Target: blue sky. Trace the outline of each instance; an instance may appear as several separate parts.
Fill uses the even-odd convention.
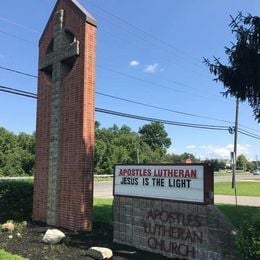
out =
[[[168,120],[202,124],[233,126],[233,123],[228,123],[220,120],[233,122],[235,117],[235,98],[224,98],[220,93],[223,89],[222,84],[213,82],[214,76],[210,74],[207,67],[202,63],[203,57],[211,58],[215,56],[220,58],[225,64],[224,46],[229,46],[234,37],[228,25],[230,21],[230,15],[235,16],[240,11],[254,15],[260,15],[260,2],[256,0],[220,0],[216,1],[200,0],[196,1],[186,0],[94,0],[80,0],[81,4],[96,18],[98,24],[97,35],[97,66],[96,91],[106,94],[176,111],[218,119],[217,120],[194,117],[152,108],[114,99],[96,94],[96,107],[149,117],[153,117]],[[54,0],[11,0],[0,2],[0,66],[26,72],[33,75],[37,75],[38,54],[38,40],[54,5]],[[189,152],[201,158],[228,158],[233,145],[233,136],[226,131],[215,131],[164,125],[172,141],[172,145],[168,151],[178,153]],[[0,92],[0,125],[15,133],[22,132],[32,133],[35,129],[36,111],[36,100]],[[0,69],[0,85],[24,90],[36,93],[37,79],[16,74]],[[136,131],[147,122],[104,114],[96,113],[96,119],[100,122],[102,127],[109,127],[115,124],[119,126],[126,124]],[[238,138],[238,153],[243,153],[250,159],[255,159],[256,155],[260,156],[259,140],[240,134]],[[240,127],[256,135],[260,134],[259,124],[255,121],[249,106],[245,103],[240,105],[239,118]]]

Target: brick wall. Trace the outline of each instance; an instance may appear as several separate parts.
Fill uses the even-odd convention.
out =
[[[61,84],[60,107],[61,105],[59,124],[60,124],[59,147],[57,153],[59,153],[59,178],[58,189],[57,226],[63,227],[75,230],[91,230],[92,226],[91,220],[92,216],[93,192],[93,167],[94,145],[94,112],[95,74],[96,32],[96,26],[86,22],[86,18],[82,12],[69,0],[59,0],[56,5],[45,29],[39,45],[39,55],[43,55],[47,53],[47,48],[53,36],[53,14],[60,9],[64,9],[64,28],[73,33],[76,38],[80,43],[80,53],[72,69],[66,77],[62,80]],[[45,72],[39,71],[37,115],[36,146],[36,170],[34,188],[33,219],[39,221],[46,222],[48,187],[49,150],[50,140],[50,116],[51,84],[50,79]]]
[[[235,255],[234,244],[235,232],[233,227],[225,217],[218,210],[214,205],[204,205],[171,201],[157,200],[115,196],[113,207],[113,234],[114,242],[121,244],[125,244],[143,250],[163,255],[172,258],[199,259],[214,259],[218,260],[233,259],[238,259]]]

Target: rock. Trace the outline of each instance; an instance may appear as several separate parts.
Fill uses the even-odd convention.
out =
[[[61,241],[65,236],[65,234],[59,230],[57,229],[48,229],[45,234],[42,240],[43,242],[51,244],[55,244]]]
[[[13,223],[12,222],[8,222],[4,224],[3,224],[1,229],[6,232],[11,233],[12,233],[15,227]]]
[[[108,249],[109,248],[99,247],[92,247],[87,250],[87,255],[95,259],[101,260],[102,259],[110,259],[113,255],[113,254],[112,250]]]

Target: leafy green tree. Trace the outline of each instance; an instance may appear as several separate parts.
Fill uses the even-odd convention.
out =
[[[35,152],[35,135],[30,135],[23,133],[16,135],[3,128],[0,128],[0,176],[11,176],[28,175],[32,175],[34,170]]]
[[[236,166],[237,164],[237,169],[242,170],[246,171],[245,170],[247,169],[247,165],[248,161],[246,157],[244,157],[246,156],[242,154],[237,157]]]
[[[175,154],[167,155],[168,159],[169,157],[169,162],[176,163],[185,163],[187,159],[192,159],[190,160],[194,163],[196,163],[200,162],[200,160],[196,158],[193,154],[185,152],[186,153],[180,154],[181,155]]]
[[[141,150],[140,142],[140,138],[137,133],[133,132],[129,127],[124,125],[120,128],[115,125],[112,127],[107,129],[98,127],[96,129],[95,159],[95,174],[112,174],[113,170],[113,165],[117,163],[138,163],[138,155]]]
[[[140,128],[138,132],[140,135],[141,141],[149,145],[154,151],[159,151],[160,155],[166,154],[166,150],[170,147],[171,143],[171,139],[169,138],[167,133],[164,128],[164,125],[158,122],[152,122],[152,123],[144,125],[144,126]]]
[[[204,58],[204,61],[209,68],[211,73],[217,76],[216,81],[220,81],[224,84],[225,91],[223,94],[227,97],[228,95],[233,96],[242,101],[247,101],[252,108],[256,120],[260,121],[260,17],[250,15],[244,16],[240,12],[236,18],[232,18],[230,25],[231,28],[236,37],[236,43],[229,48],[225,46],[225,52],[228,57],[228,65],[222,64],[218,58],[214,58],[214,63],[212,63],[207,59]]]
[[[226,167],[226,163],[223,161],[216,159],[212,159],[210,160],[209,160],[213,166],[214,171],[219,171],[221,169],[225,169]]]
[[[153,130],[152,135],[159,137],[165,141],[154,139],[156,141],[150,142],[146,142],[147,133],[145,130],[143,135],[132,131],[129,126],[124,125],[120,128],[116,125],[110,128],[100,128],[100,125],[97,121],[95,135],[96,135],[95,152],[95,174],[113,174],[113,165],[117,163],[156,163],[168,162],[166,154],[166,147],[168,147],[170,138],[168,138],[163,126],[164,125],[157,125],[152,124],[152,128],[145,126],[145,129],[150,133],[148,130]]]
[[[256,168],[254,167],[256,167],[254,163],[250,161],[247,161],[246,166],[247,171],[251,171],[252,170]]]

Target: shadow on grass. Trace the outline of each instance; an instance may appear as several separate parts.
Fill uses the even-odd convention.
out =
[[[112,223],[112,199],[102,199],[98,198],[100,199],[94,199],[94,209],[93,220],[94,224],[96,222],[106,223],[111,225]]]

